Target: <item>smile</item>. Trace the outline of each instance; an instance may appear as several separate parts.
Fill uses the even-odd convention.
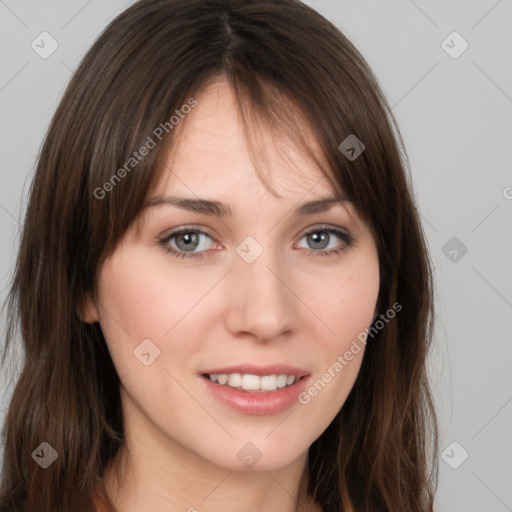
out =
[[[279,413],[294,405],[297,401],[299,395],[305,388],[311,376],[310,371],[285,364],[258,365],[253,363],[248,363],[206,370],[200,373],[201,380],[205,385],[207,392],[223,405],[242,414],[257,415],[265,415]]]

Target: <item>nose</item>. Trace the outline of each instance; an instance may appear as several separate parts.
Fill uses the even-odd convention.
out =
[[[229,298],[226,320],[227,329],[234,337],[251,336],[255,339],[262,342],[269,342],[290,333],[293,327],[295,302],[289,275],[283,264],[279,265],[279,258],[271,248],[266,248],[255,260],[250,263],[236,253],[234,259],[234,269],[228,274],[227,293]]]

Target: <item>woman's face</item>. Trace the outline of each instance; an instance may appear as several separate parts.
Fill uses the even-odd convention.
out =
[[[350,202],[339,202],[299,212],[306,203],[334,196],[331,186],[305,154],[275,143],[267,132],[265,144],[270,182],[282,200],[269,193],[256,176],[228,83],[218,80],[196,96],[198,103],[181,122],[180,136],[167,161],[163,176],[149,199],[147,208],[100,269],[98,300],[89,302],[85,321],[99,321],[120,379],[126,434],[146,445],[190,454],[229,470],[243,470],[255,465],[262,470],[278,469],[304,455],[313,441],[320,436],[344,404],[360,368],[365,346],[356,338],[373,321],[380,283],[377,249],[369,227],[363,223]],[[222,203],[232,214],[220,215],[220,209],[195,203],[200,199]],[[182,201],[182,207],[171,203],[170,195]]]

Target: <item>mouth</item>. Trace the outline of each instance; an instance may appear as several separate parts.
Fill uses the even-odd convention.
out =
[[[219,368],[200,373],[202,379],[208,392],[223,404],[240,413],[252,415],[264,415],[273,414],[283,411],[296,403],[299,393],[305,389],[310,375],[308,371],[286,365],[274,365],[260,366],[251,364]]]

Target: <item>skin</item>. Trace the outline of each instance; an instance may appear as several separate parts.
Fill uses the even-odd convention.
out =
[[[291,212],[301,203],[333,194],[331,186],[304,153],[281,143],[269,133],[262,132],[267,162],[267,175],[281,199],[270,193],[256,176],[232,92],[227,82],[219,78],[195,96],[199,103],[180,125],[180,137],[165,161],[165,170],[150,197],[173,195],[214,199],[230,205],[234,218],[209,216],[167,205],[147,208],[99,270],[99,294],[88,301],[83,321],[100,323],[120,379],[127,447],[105,473],[107,489],[119,511],[276,511],[318,510],[305,499],[307,449],[326,428],[345,402],[360,369],[365,346],[308,404],[297,403],[279,413],[259,416],[239,414],[207,393],[198,371],[245,362],[282,363],[308,369],[312,383],[318,380],[375,317],[379,283],[378,253],[370,228],[360,219],[351,203],[338,204],[330,210],[299,218]],[[176,228],[190,226],[207,231],[194,251],[204,256],[191,260],[175,258],[156,242]],[[323,224],[348,230],[356,241],[342,253],[321,257],[316,253],[345,245],[335,234],[329,236],[327,249],[319,248],[304,234]],[[134,355],[134,349],[147,337],[160,349],[160,356],[146,367]],[[263,253],[249,265],[234,249],[249,235],[263,248]],[[236,453],[250,440],[263,455],[251,469],[243,466]],[[167,244],[177,250],[186,246],[175,239]],[[317,148],[311,133],[309,142]],[[113,477],[119,471],[120,483]]]

